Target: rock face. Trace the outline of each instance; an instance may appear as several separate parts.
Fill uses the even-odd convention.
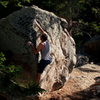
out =
[[[40,32],[39,32],[37,27],[35,26],[34,19],[38,20],[44,30],[46,30],[48,34],[48,38],[50,42],[51,46],[51,53],[53,60],[53,62],[45,68],[45,69],[41,77],[40,83],[41,87],[49,91],[51,91],[53,86],[56,89],[58,89],[62,87],[68,78],[69,74],[73,69],[76,63],[76,59],[75,44],[73,39],[70,35],[66,34],[63,30],[65,27],[66,29],[68,24],[67,24],[66,20],[63,19],[58,17],[52,13],[41,9],[35,6],[34,6],[30,8],[23,8],[20,10],[16,12],[15,12],[7,17],[0,20],[0,44],[1,50],[5,52],[9,55],[11,59],[10,60],[11,62],[15,62],[16,64],[20,64],[27,69],[29,67],[30,70],[31,68],[33,80],[36,73],[38,59],[37,55],[36,55],[32,52],[31,48],[26,45],[27,41],[31,40],[36,47],[39,43],[39,38]],[[27,78],[26,75],[25,78]]]
[[[89,58],[86,56],[81,54],[77,54],[77,60],[76,67],[79,67],[88,63],[89,63]]]
[[[40,96],[39,99],[35,99],[36,100],[100,100],[100,80],[99,82],[100,76],[99,78],[100,74],[100,65],[90,64],[86,64],[86,65],[78,67],[79,68],[74,68],[73,72],[70,75],[69,81],[68,81],[66,85],[66,82],[63,88],[56,91],[45,93]],[[28,100],[30,100],[33,99],[34,100],[33,98],[34,97],[30,97],[31,99]]]

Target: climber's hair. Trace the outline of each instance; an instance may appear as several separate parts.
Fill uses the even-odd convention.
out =
[[[48,38],[46,34],[42,34],[41,37],[41,38],[43,41],[43,42],[47,40]]]

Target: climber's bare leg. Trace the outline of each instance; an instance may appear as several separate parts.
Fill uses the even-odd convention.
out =
[[[41,73],[37,73],[36,75],[36,79],[35,80],[38,85],[40,80],[41,74]]]

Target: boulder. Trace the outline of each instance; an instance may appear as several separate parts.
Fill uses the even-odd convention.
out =
[[[61,88],[68,79],[69,75],[69,73],[71,73],[76,63],[76,54],[75,43],[72,37],[67,33],[65,33],[64,28],[67,28],[68,24],[66,20],[62,18],[60,18],[51,12],[46,11],[41,9],[36,6],[33,6],[29,8],[28,7],[22,8],[22,9],[11,14],[5,18],[1,19],[0,22],[0,44],[1,50],[7,53],[8,58],[10,58],[9,62],[13,63],[13,62],[26,68],[26,72],[27,71],[31,72],[33,74],[29,75],[34,81],[34,77],[36,73],[38,58],[39,60],[38,55],[35,55],[32,51],[30,47],[26,45],[27,41],[31,40],[36,47],[39,43],[39,37],[40,33],[37,27],[35,26],[34,19],[38,20],[38,21],[44,30],[46,30],[48,34],[48,38],[50,42],[51,46],[51,53],[53,60],[51,64],[47,66],[42,74],[41,78],[40,83],[41,88],[43,88],[49,91],[51,91],[53,86],[56,90],[57,89]],[[27,75],[26,73],[23,77],[26,79],[28,79]]]
[[[78,54],[77,55],[77,60],[76,67],[79,67],[89,63],[89,59],[86,55]]]

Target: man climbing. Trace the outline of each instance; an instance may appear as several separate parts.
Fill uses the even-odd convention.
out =
[[[41,33],[40,39],[41,41],[37,47],[36,49],[33,44],[31,44],[33,43],[29,41],[28,44],[29,45],[31,46],[34,53],[36,54],[40,52],[41,54],[41,59],[38,64],[37,73],[36,78],[36,82],[39,83],[41,75],[41,74],[47,65],[51,63],[51,59],[52,59],[50,55],[50,45],[48,39],[47,34],[36,20],[35,19],[35,23],[37,27],[38,27],[42,34]]]

